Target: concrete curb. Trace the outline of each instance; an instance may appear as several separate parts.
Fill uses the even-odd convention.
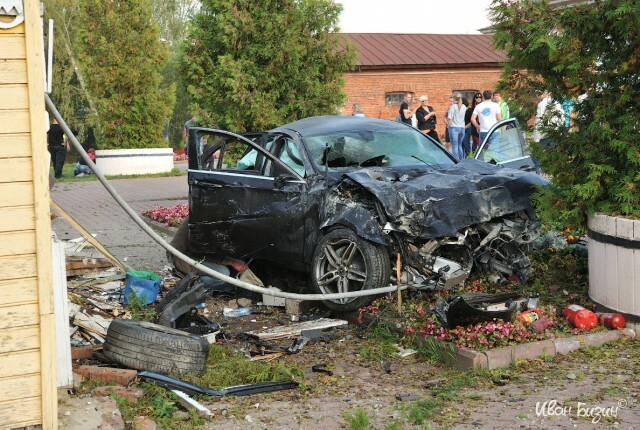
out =
[[[497,348],[484,351],[474,351],[469,349],[453,347],[450,343],[430,338],[425,338],[418,341],[423,345],[436,346],[443,360],[446,364],[459,370],[480,369],[495,369],[509,366],[517,360],[529,360],[547,356],[554,357],[559,354],[565,355],[571,352],[587,347],[599,347],[609,342],[617,340],[624,336],[635,337],[637,332],[630,327],[625,329],[583,334],[570,337],[553,339],[515,345],[501,348]]]
[[[617,340],[624,336],[636,338],[640,324],[628,324],[624,329],[601,332],[589,333],[568,337],[544,340],[482,351],[475,351],[470,349],[454,347],[451,343],[428,337],[419,338],[417,341],[421,346],[431,350],[435,349],[443,362],[447,365],[459,370],[480,369],[495,369],[509,366],[517,360],[530,360],[542,357],[554,357],[559,354],[565,355],[585,347],[599,347],[606,343]],[[354,324],[362,323],[367,324],[372,321],[372,316],[362,314],[362,322],[358,321],[358,314],[354,312],[347,314],[341,314],[341,318],[345,319]],[[389,328],[403,334],[402,329],[394,324],[386,324]]]

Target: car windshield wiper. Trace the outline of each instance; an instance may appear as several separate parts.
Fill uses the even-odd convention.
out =
[[[414,158],[423,163],[429,167],[433,169],[435,169],[435,167],[431,164],[414,155],[411,155],[412,158]]]

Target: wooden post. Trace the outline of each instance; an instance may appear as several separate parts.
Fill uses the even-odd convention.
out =
[[[398,252],[397,257],[396,267],[397,285],[397,310],[400,315],[402,312],[402,300],[400,288],[401,284],[401,256],[400,252]]]

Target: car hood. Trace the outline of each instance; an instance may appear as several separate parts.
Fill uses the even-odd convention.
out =
[[[474,159],[466,159],[455,165],[442,169],[426,168],[403,169],[390,167],[365,169],[348,172],[343,175],[359,184],[370,192],[379,200],[389,219],[396,228],[409,234],[427,239],[455,235],[461,228],[488,221],[497,217],[523,210],[531,207],[531,195],[538,186],[544,186],[549,183],[537,174],[491,165]]]

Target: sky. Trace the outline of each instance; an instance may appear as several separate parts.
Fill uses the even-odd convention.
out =
[[[340,31],[347,33],[416,33],[439,34],[478,34],[480,29],[491,25],[486,10],[492,0],[341,0],[335,0],[343,5],[343,11],[340,18]]]

